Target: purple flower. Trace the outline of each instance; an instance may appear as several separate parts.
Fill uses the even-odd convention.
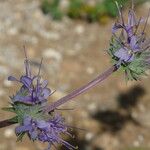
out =
[[[141,18],[138,22],[136,19],[135,12],[133,10],[129,10],[128,18],[128,22],[129,23],[125,24],[124,19],[122,13],[120,13],[120,17],[122,20],[122,22],[119,22],[115,23],[115,24],[112,29],[112,33],[116,33],[119,29],[123,29],[127,34],[128,38],[131,38],[134,34],[134,29],[137,25],[138,27],[138,24],[142,22]]]
[[[13,81],[21,82],[22,86],[15,96],[13,96],[12,101],[15,102],[21,102],[29,104],[33,104],[42,103],[48,100],[46,99],[51,95],[51,91],[48,87],[47,89],[48,82],[49,81],[45,80],[42,82],[40,81],[40,77],[39,75],[35,76],[32,76],[31,74],[29,62],[26,60],[25,66],[26,70],[26,75],[22,76],[21,76],[19,80],[12,76],[10,76],[9,75],[8,80]]]
[[[21,83],[22,85],[18,92],[12,97],[11,96],[12,104],[13,108],[16,114],[18,122],[20,125],[15,129],[17,137],[18,135],[18,140],[22,138],[25,133],[29,136],[30,139],[34,141],[37,140],[43,142],[47,142],[49,146],[48,146],[47,150],[50,150],[51,146],[56,146],[53,144],[60,144],[65,146],[69,149],[72,150],[77,148],[73,146],[64,140],[62,139],[62,135],[71,135],[68,131],[68,126],[65,125],[64,120],[60,115],[54,113],[54,112],[50,114],[49,113],[45,111],[45,107],[47,104],[47,98],[52,94],[50,89],[48,87],[47,89],[48,82],[49,81],[45,80],[41,82],[40,72],[41,64],[40,66],[38,74],[34,77],[31,73],[30,65],[28,60],[26,56],[25,66],[26,74],[22,76],[18,79],[12,76],[8,77],[8,80],[12,81],[16,81],[17,83]],[[17,103],[17,102],[21,102],[22,103]],[[42,60],[41,63],[42,65]]]
[[[55,116],[50,119],[46,121],[44,120],[34,119],[29,116],[24,117],[23,124],[17,127],[16,128],[16,134],[18,135],[22,133],[27,133],[30,138],[30,139],[34,140],[38,140],[42,142],[48,142],[49,145],[47,150],[50,150],[51,146],[54,145],[55,145],[55,143],[61,144],[65,146],[69,149],[72,150],[77,148],[73,146],[61,138],[62,134],[65,134],[70,135],[68,131],[67,131],[68,129],[66,125],[64,124],[64,120],[60,115],[56,114],[55,115]]]
[[[114,53],[114,57],[115,55],[118,59],[119,57],[119,62],[126,62],[128,63],[134,61],[136,53],[142,53],[145,48],[143,48],[143,46],[146,42],[145,35],[145,27],[143,31],[139,33],[139,27],[143,21],[141,18],[138,21],[136,18],[134,10],[129,10],[128,18],[128,22],[126,25],[122,14],[122,12],[118,6],[119,10],[119,12],[121,20],[121,22],[116,22],[112,29],[113,36],[114,36],[119,46],[119,47]],[[120,28],[121,30],[121,35],[117,36],[116,32],[117,32]],[[144,46],[147,47],[147,45]],[[146,24],[145,25],[146,27]]]
[[[125,44],[121,46],[122,47],[113,54],[120,59],[122,61],[128,62],[132,62],[134,59],[134,54],[142,50],[141,47],[141,43],[139,43],[136,36],[132,36],[130,42],[125,45]]]

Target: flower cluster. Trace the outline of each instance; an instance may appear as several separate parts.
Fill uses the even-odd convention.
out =
[[[114,25],[112,29],[113,37],[112,35],[112,40],[110,46],[109,53],[117,65],[124,70],[126,75],[127,79],[134,80],[135,80],[139,79],[141,75],[144,75],[146,70],[150,67],[150,61],[149,63],[150,55],[150,41],[146,36],[146,35],[145,31],[148,20],[150,13],[148,15],[147,19],[145,20],[141,18],[137,20],[136,17],[135,13],[133,9],[129,10],[128,19],[128,23],[125,23],[124,16],[123,18],[122,10],[118,7],[121,20],[122,21],[117,21]]]
[[[15,95],[11,97],[12,107],[7,108],[7,110],[14,112],[17,116],[13,118],[14,121],[20,124],[16,129],[16,135],[18,136],[18,140],[22,140],[23,136],[27,134],[31,140],[36,141],[34,140],[38,140],[42,142],[48,142],[48,146],[47,150],[50,150],[51,146],[55,146],[56,143],[61,144],[65,146],[69,149],[72,150],[77,148],[73,146],[64,140],[62,139],[62,135],[71,135],[68,131],[68,126],[65,125],[65,121],[63,117],[60,115],[55,113],[54,111],[49,113],[44,110],[45,106],[48,105],[47,100],[47,99],[52,93],[51,91],[48,87],[47,89],[48,81],[44,80],[43,82],[40,81],[41,77],[40,76],[40,68],[38,75],[32,77],[29,60],[26,57],[25,64],[26,74],[20,77],[20,79],[16,79],[16,78],[12,76],[8,77],[8,80],[18,82],[22,84],[21,88],[19,90]]]
[[[12,101],[15,102],[20,102],[24,103],[33,104],[43,103],[47,101],[47,98],[51,95],[51,91],[48,87],[47,89],[48,82],[49,81],[45,80],[41,83],[40,81],[40,77],[39,75],[35,76],[32,77],[29,67],[29,64],[27,59],[25,62],[26,71],[26,75],[22,76],[21,76],[20,80],[19,80],[12,76],[8,77],[8,80],[13,81],[21,82],[22,86],[15,96],[12,97]]]
[[[70,144],[62,139],[61,136],[61,134],[65,134],[70,135],[68,131],[67,130],[67,126],[64,125],[64,121],[62,117],[59,115],[57,114],[50,119],[46,121],[44,120],[35,119],[30,116],[26,116],[24,117],[22,125],[18,126],[16,129],[16,133],[17,135],[21,135],[23,133],[28,133],[28,136],[33,140],[38,140],[44,142],[48,142],[48,147],[47,149],[49,150],[54,143],[58,143],[64,145],[69,149],[72,150],[76,148]]]

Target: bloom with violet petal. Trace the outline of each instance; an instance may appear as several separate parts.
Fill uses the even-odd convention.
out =
[[[55,145],[55,143],[61,144],[65,146],[70,150],[77,149],[77,147],[75,147],[70,144],[61,138],[62,134],[70,135],[69,131],[68,133],[68,128],[64,123],[64,118],[62,118],[59,114],[55,114],[51,119],[46,120],[34,119],[29,116],[25,116],[23,122],[20,126],[16,127],[16,133],[18,136],[24,134],[22,133],[27,133],[31,140],[36,141],[34,140],[38,140],[42,142],[48,142],[48,146],[47,150],[50,150],[51,146]]]
[[[25,64],[26,71],[26,75],[22,76],[21,76],[19,80],[12,76],[9,76],[8,79],[10,81],[16,81],[21,83],[22,85],[22,86],[15,96],[12,97],[12,101],[15,102],[20,102],[30,104],[44,103],[51,94],[51,91],[48,87],[47,89],[48,81],[46,80],[45,79],[42,83],[40,80],[41,77],[39,75],[35,76],[32,76],[31,73],[30,69],[29,65],[30,66],[28,61],[26,61]]]
[[[31,74],[31,71],[29,62],[27,58],[26,57],[25,66],[26,74],[20,77],[20,79],[16,79],[15,77],[11,76],[7,80],[14,81],[15,81],[22,84],[20,89],[18,90],[14,96],[10,97],[11,99],[11,104],[12,106],[8,108],[4,108],[8,111],[14,112],[17,115],[11,120],[20,124],[16,128],[16,134],[18,138],[18,141],[22,139],[25,134],[27,134],[32,141],[38,140],[39,141],[48,143],[48,147],[47,150],[50,150],[53,145],[55,147],[56,144],[60,144],[71,150],[77,149],[77,147],[75,147],[70,144],[64,140],[63,141],[62,135],[67,135],[71,136],[71,135],[68,130],[69,128],[65,123],[65,121],[63,117],[55,112],[55,109],[53,112],[49,112],[49,113],[44,110],[45,106],[49,104],[47,98],[52,94],[51,90],[47,87],[48,83],[46,79],[42,82],[39,80],[41,79],[40,75],[40,71],[41,65],[39,69],[38,75],[35,76]],[[42,60],[41,63],[42,65]]]
[[[126,78],[129,80],[136,80],[140,79],[141,76],[146,74],[146,70],[150,68],[150,39],[147,37],[145,32],[148,20],[150,14],[149,10],[148,16],[145,20],[141,18],[137,20],[133,8],[129,10],[128,19],[128,23],[125,23],[125,21],[123,17],[122,11],[117,4],[118,7],[121,20],[114,25],[112,29],[112,40],[110,44],[110,47],[108,51],[114,63],[116,64],[125,71]]]

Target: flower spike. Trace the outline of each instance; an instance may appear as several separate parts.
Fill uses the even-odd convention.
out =
[[[73,146],[64,140],[62,138],[62,134],[69,135],[68,127],[65,123],[65,122],[64,118],[60,115],[61,114],[55,113],[55,109],[53,112],[48,113],[44,111],[45,106],[48,105],[48,97],[54,93],[47,87],[48,85],[48,80],[40,81],[41,78],[40,73],[43,59],[42,57],[40,65],[39,67],[38,74],[34,76],[34,75],[31,76],[30,64],[28,59],[27,56],[25,48],[24,47],[25,55],[25,75],[22,75],[19,80],[12,76],[8,77],[8,80],[13,81],[17,81],[17,83],[21,83],[22,84],[20,88],[16,93],[15,95],[10,97],[11,99],[11,104],[13,106],[4,109],[8,111],[14,111],[12,112],[16,113],[16,117],[12,120],[8,120],[0,122],[4,125],[6,125],[15,123],[19,123],[15,130],[16,134],[18,138],[18,141],[22,139],[25,134],[27,134],[32,141],[38,140],[39,141],[48,143],[48,147],[47,150],[50,150],[53,145],[57,144],[61,144],[63,145],[70,150],[73,150],[77,148]],[[0,125],[0,127],[4,127],[2,126]]]
[[[137,80],[141,78],[141,76],[146,74],[146,70],[149,69],[150,65],[149,61],[146,61],[150,59],[150,42],[148,37],[147,37],[145,32],[149,16],[150,16],[150,9],[147,18],[144,22],[142,18],[142,17],[138,20],[136,19],[136,15],[133,9],[134,9],[134,4],[132,0],[132,9],[129,10],[128,17],[128,23],[125,23],[123,18],[122,17],[123,16],[120,10],[118,3],[116,3],[119,11],[120,17],[121,15],[121,21],[115,23],[112,29],[112,34],[113,32],[112,39],[108,52],[110,55],[114,63],[119,65],[124,71],[126,75],[126,79],[129,80]],[[144,27],[142,31],[141,32],[139,27],[144,25],[143,24],[145,21]]]

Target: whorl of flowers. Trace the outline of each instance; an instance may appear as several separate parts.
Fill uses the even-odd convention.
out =
[[[128,21],[126,24],[122,12],[122,11],[118,4],[117,5],[117,6],[119,10],[120,21],[117,21],[114,25],[112,29],[112,34],[113,34],[110,46],[109,53],[111,56],[113,60],[118,66],[118,67],[122,68],[125,72],[127,79],[132,80],[139,80],[141,75],[145,75],[146,70],[150,68],[150,39],[147,38],[146,33],[146,28],[148,20],[150,13],[150,11],[149,11],[147,19],[142,19],[144,18],[137,19],[133,8],[129,10],[128,17]]]
[[[4,109],[15,113],[16,113],[16,117],[10,120],[20,124],[16,128],[16,134],[18,137],[18,141],[22,139],[25,134],[27,134],[31,140],[36,141],[34,140],[38,140],[42,142],[48,142],[48,146],[47,150],[50,150],[51,146],[55,146],[56,144],[60,144],[65,146],[69,149],[72,150],[78,148],[73,146],[64,140],[62,139],[62,135],[67,135],[71,136],[71,135],[68,131],[68,127],[69,126],[65,125],[65,121],[63,117],[54,111],[49,113],[44,110],[44,106],[48,105],[47,100],[47,99],[52,93],[51,91],[48,87],[47,89],[48,81],[45,80],[41,82],[40,72],[40,68],[38,75],[34,76],[31,73],[30,64],[28,59],[26,58],[25,62],[25,66],[26,74],[20,77],[20,79],[16,79],[16,78],[12,76],[8,77],[8,80],[12,81],[16,81],[17,83],[21,83],[21,87],[18,92],[14,96],[10,97],[11,99],[11,107]]]

